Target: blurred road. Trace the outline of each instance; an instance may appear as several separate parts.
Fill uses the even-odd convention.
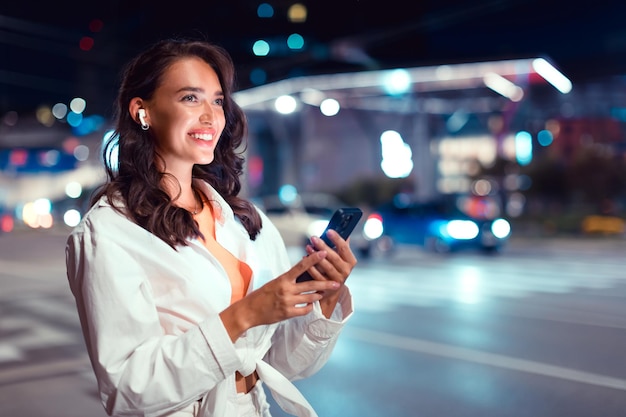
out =
[[[360,261],[349,282],[354,296],[356,312],[345,331],[329,363],[316,376],[296,383],[322,417],[373,417],[440,416],[453,417],[626,416],[626,257],[626,240],[581,239],[577,240],[513,240],[503,254],[488,256],[470,252],[448,256],[426,254],[418,250],[404,250],[391,260]],[[0,235],[0,416],[77,417],[105,416],[98,400],[73,301],[66,282],[63,249],[67,231],[42,233],[31,231]],[[286,416],[274,405],[273,416]]]

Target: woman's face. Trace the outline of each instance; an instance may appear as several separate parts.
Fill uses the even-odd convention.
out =
[[[215,148],[225,125],[224,105],[224,97],[219,79],[213,68],[200,58],[190,57],[176,61],[163,74],[160,85],[156,90],[151,100],[145,102],[149,117],[150,129],[156,141],[157,151],[166,163],[165,171],[178,175],[189,175],[194,164],[208,164],[213,161]]]

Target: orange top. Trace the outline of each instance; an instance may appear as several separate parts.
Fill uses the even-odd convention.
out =
[[[204,240],[201,240],[206,248],[217,258],[227,273],[230,280],[232,289],[231,304],[244,297],[247,292],[251,278],[252,272],[250,268],[246,263],[241,261],[217,242],[215,234],[215,222],[212,204],[204,199],[202,210],[194,216],[199,225],[200,230],[204,236]]]

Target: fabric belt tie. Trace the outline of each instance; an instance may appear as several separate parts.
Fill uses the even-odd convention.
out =
[[[295,385],[277,370],[262,360],[258,360],[256,370],[260,378],[263,382],[271,391],[276,402],[285,412],[301,417],[318,417],[316,413],[312,407]]]
[[[319,417],[309,403],[293,383],[277,370],[267,363],[262,360],[256,360],[256,369],[243,365],[239,371],[243,376],[245,371],[249,375],[256,370],[261,382],[269,388],[277,404],[287,413],[300,417]],[[218,401],[216,397],[218,390],[212,390],[205,395],[200,405],[201,409],[199,415],[204,416],[224,416],[228,415],[227,408],[227,401]],[[225,391],[219,391],[223,394]]]

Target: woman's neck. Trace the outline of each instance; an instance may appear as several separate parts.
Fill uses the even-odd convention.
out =
[[[164,177],[163,186],[165,190],[171,197],[174,204],[191,212],[197,214],[202,207],[202,199],[199,192],[194,189],[191,175],[182,181],[180,177],[175,177],[175,179]]]

